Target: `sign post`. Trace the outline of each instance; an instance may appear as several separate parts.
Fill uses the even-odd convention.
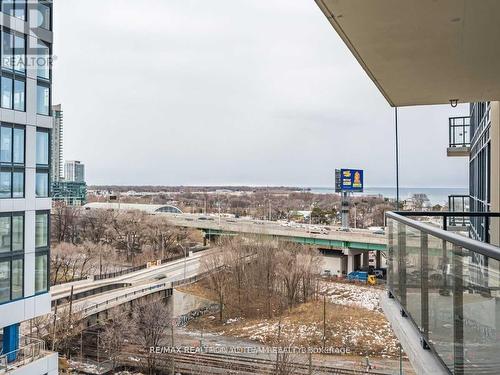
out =
[[[364,171],[359,169],[335,169],[335,191],[341,194],[342,198],[341,209],[341,216],[342,228],[349,229],[349,194],[356,192],[363,192],[364,188]]]

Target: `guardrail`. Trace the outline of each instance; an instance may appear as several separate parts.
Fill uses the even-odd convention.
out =
[[[102,280],[107,279],[118,277],[135,272],[148,268],[152,264],[158,262],[157,265],[158,265],[178,260],[184,258],[184,254],[180,254],[174,256],[157,261],[148,262],[147,264],[142,265],[115,272],[99,275],[94,275],[94,281]],[[188,251],[197,252],[209,249],[209,247],[202,247],[195,250],[188,249]],[[186,256],[189,257],[189,253],[187,253]]]
[[[100,303],[95,304],[91,306],[81,309],[79,312],[85,316],[89,316],[93,310],[99,310],[100,307],[105,306],[109,306],[116,302],[129,299],[130,296],[145,295],[151,293],[145,293],[155,290],[168,289],[168,287],[171,287],[171,283],[163,283],[144,288],[131,292],[125,294]]]
[[[185,285],[194,283],[210,275],[213,271],[208,271],[188,278],[177,280],[172,282],[172,287],[176,287],[181,285]]]
[[[45,341],[28,337],[21,337],[21,343],[24,344],[14,351],[0,355],[0,374],[6,373],[35,361],[45,356],[46,355],[45,348]]]
[[[147,264],[146,264],[138,266],[134,267],[133,267],[123,270],[106,274],[94,275],[94,281],[103,280],[117,277],[121,276],[141,270],[145,269],[147,268]]]
[[[61,280],[57,282],[52,284],[51,286],[55,286],[60,285],[71,283],[85,280],[90,279],[88,278],[92,276],[84,276],[86,277],[82,277],[74,278],[70,280]]]
[[[388,235],[388,294],[397,300],[401,307],[402,316],[409,318],[420,332],[423,346],[431,350],[453,374],[474,373],[496,373],[500,363],[499,353],[500,343],[497,338],[500,327],[500,310],[498,301],[500,294],[500,247],[478,241],[405,217],[400,213],[388,212],[386,216]],[[499,217],[500,213],[488,213],[488,217]],[[485,213],[460,213],[473,216]]]

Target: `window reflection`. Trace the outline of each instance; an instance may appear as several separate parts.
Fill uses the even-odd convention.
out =
[[[48,247],[48,213],[36,213],[35,240],[35,244],[36,248],[41,248]]]
[[[47,254],[42,254],[40,255],[36,255],[35,268],[35,293],[39,293],[44,292],[48,290],[48,281],[47,258]]]

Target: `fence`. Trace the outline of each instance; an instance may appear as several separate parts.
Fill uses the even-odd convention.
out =
[[[94,276],[94,281],[108,279],[117,277],[121,276],[141,270],[148,268],[148,264],[149,265],[156,262],[148,262],[150,263],[130,268],[120,271]],[[184,258],[184,254],[180,254],[172,257],[166,258],[159,261],[160,264],[162,264],[178,260]],[[208,247],[204,247],[196,249],[196,253],[197,252],[208,249]],[[189,253],[185,254],[188,258]],[[195,252],[195,250],[192,251]]]

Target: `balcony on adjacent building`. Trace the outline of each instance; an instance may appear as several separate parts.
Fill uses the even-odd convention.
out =
[[[402,319],[410,324],[415,333],[413,337],[419,337],[413,345],[414,350],[412,363],[422,362],[422,366],[427,366],[429,361],[425,353],[432,353],[445,372],[456,374],[497,374],[500,363],[500,340],[498,340],[500,329],[500,248],[409,218],[414,213],[399,213],[387,212],[388,244],[387,256],[388,262],[388,292],[391,299],[387,300],[389,305],[394,304],[400,308]],[[471,215],[485,215],[489,218],[500,217],[500,213],[467,213]],[[400,318],[390,322],[395,325],[400,324]],[[411,336],[406,330],[402,341]]]
[[[21,337],[19,340],[19,346],[17,350],[0,355],[0,374],[13,373],[20,371],[23,373],[53,373],[57,373],[57,353],[47,351],[45,348],[45,341],[29,337]]]
[[[453,117],[449,118],[449,146],[447,149],[447,155],[450,157],[458,157],[469,156],[471,143],[470,130],[471,118],[466,116],[464,117]]]
[[[450,195],[448,198],[448,207],[450,212],[465,213],[470,212],[470,195]],[[470,226],[471,221],[469,216],[462,215],[460,216],[449,216],[447,219],[447,230],[458,232],[469,232]]]

